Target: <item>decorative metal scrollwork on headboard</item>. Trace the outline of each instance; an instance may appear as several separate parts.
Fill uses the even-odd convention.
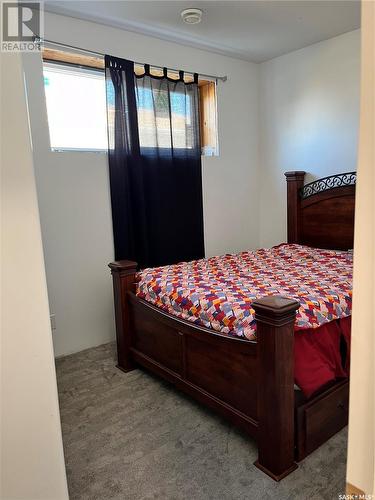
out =
[[[301,190],[300,193],[302,199],[305,199],[311,196],[333,188],[335,188],[352,185],[356,185],[356,172],[349,172],[347,173],[338,174],[319,179],[317,180],[305,185]]]

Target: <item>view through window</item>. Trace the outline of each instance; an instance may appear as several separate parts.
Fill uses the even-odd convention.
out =
[[[108,147],[105,72],[100,68],[63,63],[64,52],[55,51],[60,59],[58,61],[44,60],[43,67],[45,92],[47,109],[51,149],[57,151],[106,151]],[[200,101],[200,122],[202,154],[210,156],[218,155],[217,138],[216,92],[216,86],[214,82],[203,81],[199,83]],[[189,127],[185,128],[185,120],[192,121],[190,97],[177,92],[172,94],[171,102],[172,122],[177,132],[177,143],[175,147],[192,147],[189,135]],[[141,147],[153,147],[155,140],[150,131],[151,109],[152,99],[157,99],[163,104],[163,92],[158,92],[152,97],[148,89],[137,88],[138,116]],[[165,134],[157,139],[168,148],[169,131],[165,130]],[[84,60],[84,55],[79,57]]]
[[[106,106],[105,83],[104,72],[93,69],[84,69],[54,64],[44,63],[44,80],[51,148],[58,150],[91,150],[96,151],[107,150],[107,129]]]

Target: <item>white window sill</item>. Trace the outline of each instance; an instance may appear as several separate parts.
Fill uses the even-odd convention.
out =
[[[59,147],[53,148],[53,147],[49,150],[54,153],[71,153],[69,152],[77,153],[75,152],[82,153],[94,153],[103,154],[107,155],[107,149],[99,149],[77,148],[67,148],[69,147],[63,148],[57,148]],[[218,158],[219,154],[215,152],[216,153],[202,153],[201,156],[203,158]]]
[[[101,149],[71,148],[50,148],[51,151],[55,153],[78,152],[88,153],[92,153],[107,154],[107,149]]]

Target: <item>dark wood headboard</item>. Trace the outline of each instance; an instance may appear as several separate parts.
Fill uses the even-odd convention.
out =
[[[355,190],[356,173],[352,172],[329,176],[304,185],[305,172],[301,171],[285,172],[287,183],[287,211],[288,243],[297,243],[319,248],[347,250],[353,248],[354,232]]]

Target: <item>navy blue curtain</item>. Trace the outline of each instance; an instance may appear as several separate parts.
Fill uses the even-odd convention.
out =
[[[151,267],[196,259],[204,256],[201,156],[199,125],[198,75],[194,76],[194,82],[185,83],[182,71],[178,80],[168,78],[166,68],[162,77],[151,75],[149,66],[145,64],[145,72],[142,76],[135,75],[133,62],[105,55],[109,147],[108,152],[115,254],[116,259],[129,259],[137,261],[141,268]]]

